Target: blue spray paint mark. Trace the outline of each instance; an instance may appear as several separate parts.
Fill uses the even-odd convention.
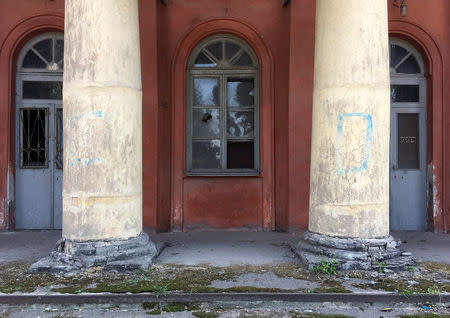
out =
[[[70,126],[73,127],[76,121],[81,119],[88,118],[101,118],[104,116],[103,111],[90,111],[92,112],[87,112],[78,114],[70,118],[69,121]]]
[[[103,162],[103,159],[100,157],[96,157],[98,158],[78,158],[73,161],[70,162],[71,167],[75,167],[78,166],[78,167],[83,166],[91,166],[97,163],[99,163]]]
[[[337,171],[338,175],[346,174],[350,172],[359,173],[367,170],[370,157],[370,150],[372,141],[373,133],[373,123],[371,114],[357,113],[347,113],[345,114],[339,114],[338,118],[337,133]],[[361,165],[353,167],[342,167],[342,156],[343,120],[347,117],[360,117],[364,118],[367,122],[366,134],[365,143],[365,156],[364,160]]]

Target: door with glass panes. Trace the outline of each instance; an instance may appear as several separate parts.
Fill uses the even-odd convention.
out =
[[[46,33],[35,38],[26,45],[19,56],[17,75],[16,95],[15,184],[15,229],[62,229],[62,155],[63,135],[62,82],[63,60],[63,35],[59,33]]]
[[[391,38],[390,48],[391,70],[391,145],[390,196],[390,216],[391,230],[405,230],[424,231],[427,226],[427,210],[426,155],[427,148],[426,143],[426,81],[423,75],[423,64],[417,51],[406,42]]]

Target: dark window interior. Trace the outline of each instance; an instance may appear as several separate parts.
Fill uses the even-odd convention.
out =
[[[398,169],[419,169],[419,114],[398,114]]]
[[[23,99],[43,99],[62,100],[62,93],[63,83],[59,81],[58,82],[52,81],[53,82],[47,81],[23,81]]]
[[[254,168],[254,141],[228,141],[227,146],[227,169],[241,169],[246,168],[250,169]]]
[[[46,133],[47,119],[47,109],[41,109],[21,109],[22,131],[22,163],[23,167],[41,167],[47,165],[47,137]]]

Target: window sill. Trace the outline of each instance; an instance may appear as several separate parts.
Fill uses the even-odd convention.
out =
[[[249,176],[258,177],[261,175],[261,171],[252,169],[250,170],[246,170],[238,169],[240,170],[216,171],[186,171],[186,176],[203,177],[245,177]]]

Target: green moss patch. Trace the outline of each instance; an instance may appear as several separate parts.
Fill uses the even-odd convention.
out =
[[[351,316],[336,314],[338,315],[334,314],[330,315],[317,313],[304,313],[293,311],[290,312],[292,318],[356,318],[355,316]]]
[[[422,268],[429,272],[434,273],[438,273],[443,275],[446,279],[450,279],[450,264],[441,263],[431,262],[425,262],[421,263]]]
[[[241,275],[248,273],[261,274],[271,272],[281,278],[291,278],[312,281],[320,284],[319,288],[293,290],[298,292],[335,293],[351,293],[342,285],[344,273],[338,273],[336,276],[310,272],[300,265],[247,266],[213,267],[206,265],[190,266],[169,264],[165,265],[154,265],[149,269],[126,274],[119,274],[108,272],[103,272],[98,268],[94,268],[82,273],[71,276],[28,273],[29,263],[18,263],[0,264],[0,293],[11,293],[18,292],[29,293],[37,290],[43,293],[50,293],[54,292],[75,294],[108,292],[115,293],[135,293],[148,292],[153,293],[157,296],[163,296],[172,292],[196,293],[201,292],[282,292],[287,290],[272,288],[261,288],[249,286],[241,286],[223,289],[210,286],[213,281],[230,281],[235,280]],[[375,278],[371,276],[374,272],[356,271],[345,273],[350,277],[355,277],[367,280],[375,280],[375,284],[354,284],[358,288],[394,291],[405,294],[423,293],[438,294],[445,292],[450,292],[448,265],[432,263],[427,263],[416,267],[415,271],[389,275],[380,275]],[[408,280],[414,280],[418,284],[408,284]]]
[[[450,292],[450,284],[446,283],[437,283],[433,281],[422,279],[416,280],[418,284],[412,285],[408,284],[406,281],[398,279],[387,278],[385,279],[379,279],[373,284],[354,284],[353,286],[358,288],[379,290],[395,292],[406,295],[411,294],[440,294],[443,292]]]

